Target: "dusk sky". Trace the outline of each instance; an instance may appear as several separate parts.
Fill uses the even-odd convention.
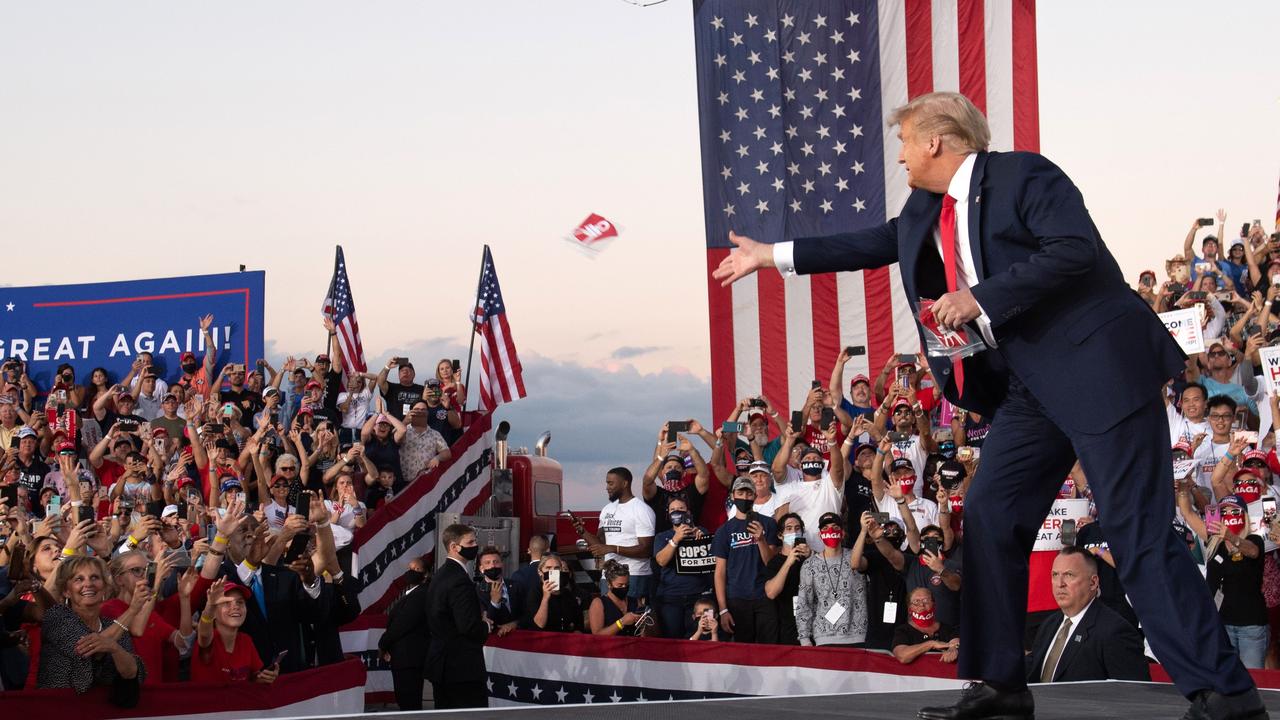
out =
[[[537,3],[303,2],[268,3],[8,3],[0,17],[0,233],[12,249],[6,281],[16,286],[232,272],[241,264],[267,272],[266,335],[272,357],[318,350],[324,338],[318,311],[332,271],[333,245],[343,244],[370,365],[407,350],[423,366],[464,352],[482,245],[491,244],[532,396],[510,408],[518,444],[547,427],[573,481],[569,499],[579,505],[602,504],[601,470],[615,464],[644,464],[661,421],[692,414],[709,422],[709,348],[692,21],[690,3],[676,0],[644,9],[616,0],[543,0]],[[1191,220],[1226,207],[1231,228],[1258,217],[1272,225],[1280,170],[1280,74],[1273,45],[1280,5],[1274,2],[1129,4],[1088,1],[1038,4],[1041,149],[1076,181],[1107,243],[1131,280],[1178,250]],[[592,211],[621,224],[623,236],[593,261],[560,238]]]

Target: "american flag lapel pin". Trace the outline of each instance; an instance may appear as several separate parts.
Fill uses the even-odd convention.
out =
[[[980,195],[976,195],[974,200],[975,204],[980,203],[981,196]]]

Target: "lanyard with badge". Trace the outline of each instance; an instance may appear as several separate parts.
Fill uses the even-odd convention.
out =
[[[821,556],[824,573],[833,592],[833,603],[824,616],[825,620],[830,624],[834,626],[843,616],[847,609],[838,599],[839,590],[837,583],[839,576],[838,572],[833,580],[831,574],[830,566],[825,556]],[[837,557],[837,562],[842,562],[844,559],[843,554]]]

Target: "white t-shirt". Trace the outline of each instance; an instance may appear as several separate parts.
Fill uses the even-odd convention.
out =
[[[291,505],[287,507],[277,504],[273,498],[263,509],[266,521],[270,530],[275,531],[281,530],[288,516],[293,514],[297,511]]]
[[[778,492],[775,492],[770,495],[769,499],[762,503],[757,503],[753,504],[753,510],[757,513],[773,518],[775,511],[787,501],[782,498]],[[732,519],[735,514],[735,509],[730,498],[726,509],[727,515],[727,519]]]
[[[355,394],[346,391],[340,392],[338,396],[338,404],[345,402],[350,397],[351,401],[342,417],[342,427],[349,429],[361,429],[366,421],[370,414],[370,401],[372,397],[372,390],[367,388]]]
[[[1171,445],[1185,439],[1189,443],[1197,434],[1204,433],[1208,436],[1212,434],[1207,419],[1199,422],[1188,421],[1171,403],[1167,408],[1167,414],[1170,430],[1170,441]]]
[[[1213,491],[1212,484],[1212,477],[1214,469],[1224,453],[1228,451],[1230,443],[1215,443],[1210,436],[1205,439],[1197,449],[1194,457],[1199,463],[1198,470],[1193,474],[1196,484],[1205,489],[1215,503],[1218,499]]]
[[[611,502],[601,510],[599,527],[601,540],[607,545],[636,546],[639,538],[653,538],[655,534],[655,513],[639,496],[635,496],[625,503],[616,501]],[[608,553],[604,559],[612,559],[627,565],[631,575],[652,575],[649,559],[638,559],[626,557],[613,553]]]
[[[829,512],[839,513],[843,499],[841,492],[835,488],[834,482],[825,470],[819,479],[812,481],[806,481],[793,485],[787,498],[790,512],[798,514],[804,522],[806,538],[811,546],[815,548],[822,547],[818,523],[822,515]]]
[[[915,521],[918,531],[929,525],[939,525],[938,507],[935,502],[922,498],[917,497],[914,501],[909,502],[907,506]],[[890,518],[906,529],[900,509],[895,499],[886,492],[877,503],[878,511],[889,514]]]
[[[916,475],[916,484],[913,491],[918,497],[922,494],[925,480],[924,473],[927,457],[919,436],[914,434],[906,441],[893,443],[893,447],[890,452],[893,457],[905,457],[911,461]],[[886,469],[892,458],[885,458]]]

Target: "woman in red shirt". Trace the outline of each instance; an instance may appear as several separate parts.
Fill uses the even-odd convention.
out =
[[[155,609],[161,585],[169,572],[171,560],[163,554],[156,565],[154,586],[129,628],[135,651],[143,661],[148,672],[143,684],[177,680],[175,663],[165,663],[166,646],[171,646],[178,656],[185,654],[190,648],[192,631],[191,592],[195,584],[196,574],[190,567],[178,581],[181,626],[176,629]],[[117,555],[108,566],[115,588],[115,596],[102,605],[102,616],[115,619],[123,614],[132,602],[137,582],[147,577],[148,558],[142,551],[132,550]]]
[[[273,683],[278,675],[278,660],[266,669],[250,637],[238,631],[247,617],[246,603],[250,595],[249,588],[226,581],[209,587],[208,600],[198,622],[197,645],[191,661],[191,680],[197,682],[223,682],[227,680],[244,680],[268,684]]]
[[[442,359],[437,363],[436,378],[441,382],[442,394],[449,399],[449,405],[459,413],[463,412],[466,401],[466,389],[454,368],[451,359]]]

